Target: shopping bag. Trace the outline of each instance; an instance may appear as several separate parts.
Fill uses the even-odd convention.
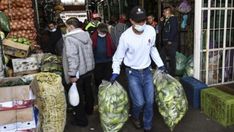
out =
[[[78,106],[79,102],[80,102],[79,95],[76,85],[76,83],[73,83],[69,90],[68,94],[69,98],[69,101],[72,106]]]
[[[186,95],[182,86],[177,80],[168,74],[160,72],[161,71],[157,71],[154,73],[154,77],[155,93],[155,100],[158,105],[159,112],[162,116],[166,124],[170,129],[172,132],[174,128],[179,122],[180,122],[186,113],[188,109],[188,102],[186,96]]]

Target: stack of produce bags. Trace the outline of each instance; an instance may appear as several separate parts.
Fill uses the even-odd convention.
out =
[[[105,81],[104,80],[100,86],[99,85],[98,101],[100,117],[102,127],[104,132],[116,132],[120,131],[124,124],[128,119],[128,111],[129,107],[128,102],[128,97],[126,92],[121,85],[117,82],[115,82],[112,84],[109,82]]]
[[[184,116],[188,109],[188,104],[186,96],[182,86],[178,81],[168,74],[163,72],[157,71],[154,74],[154,82],[156,94],[155,96],[156,98],[156,102],[157,102],[160,114],[162,115],[166,124],[170,129],[172,132],[174,128]]]

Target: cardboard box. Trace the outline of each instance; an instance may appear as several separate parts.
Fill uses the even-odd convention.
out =
[[[15,123],[6,124],[4,125],[0,124],[0,132],[35,132],[36,129],[35,129],[37,126],[36,122],[36,118],[35,117],[39,116],[37,115],[39,114],[34,112],[34,107],[30,107],[26,109],[17,110],[13,110],[16,111],[12,113],[16,113],[16,118],[17,118]],[[2,119],[1,117],[0,120]],[[25,131],[26,130],[28,131]]]
[[[22,122],[19,122],[11,124],[3,125],[2,127],[0,124],[0,132],[35,132],[36,125],[34,120],[30,121]]]
[[[28,45],[21,44],[13,41],[9,39],[4,39],[3,41],[4,53],[11,56],[20,57],[20,58],[27,57],[30,49],[30,46]]]
[[[31,104],[30,100],[36,99],[35,98],[30,87],[30,85],[22,85],[20,86],[4,87],[0,87],[0,111],[5,109],[4,108],[10,109],[8,108],[25,108],[25,104],[27,107],[30,102]],[[19,78],[5,78],[0,80],[0,83],[3,83],[8,81],[19,80]]]
[[[34,107],[30,107],[28,108],[16,110],[2,111],[0,111],[0,126],[7,125],[7,124],[11,124],[19,122],[23,122],[32,121],[34,119],[33,108]]]
[[[25,73],[23,72],[27,73],[25,72],[29,73],[35,71],[39,71],[39,65],[36,57],[27,57],[29,58],[19,59],[12,59],[12,62],[14,74],[17,73]]]
[[[32,91],[31,93],[30,85],[24,85],[20,86],[6,87],[1,87],[0,90],[0,102],[5,102],[17,100],[31,100],[32,98]]]

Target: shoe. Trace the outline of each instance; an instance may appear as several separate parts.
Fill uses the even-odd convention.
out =
[[[152,129],[144,129],[144,132],[153,132]]]
[[[142,128],[141,123],[140,121],[133,117],[131,117],[131,120],[134,126],[138,129]]]

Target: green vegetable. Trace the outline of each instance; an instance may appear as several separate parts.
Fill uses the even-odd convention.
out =
[[[156,95],[155,95],[159,110],[160,113],[163,117],[165,122],[170,129],[172,132],[174,128],[184,116],[188,109],[188,104],[186,96],[182,86],[181,85],[178,81],[168,74],[163,73],[158,71],[157,70],[154,74],[154,83],[156,91]]]
[[[22,38],[18,38],[18,42],[21,43],[23,43],[23,39]]]
[[[109,82],[105,81],[103,81],[101,85],[99,87],[98,100],[100,117],[101,121],[102,129],[103,127],[104,132],[118,132],[122,128],[124,124],[128,119],[128,111],[129,107],[128,102],[128,97],[126,92],[121,85],[117,82],[116,81],[113,85]]]
[[[41,67],[41,71],[46,72],[53,72],[58,71],[62,72],[63,70],[62,65],[50,63],[45,63],[47,64],[43,64]]]
[[[5,87],[18,86],[23,85],[27,85],[31,82],[27,82],[23,80],[20,78],[17,78],[13,79],[8,79],[10,80],[6,79],[0,80],[0,87]]]
[[[42,64],[50,63],[57,64],[61,64],[62,62],[62,58],[58,56],[50,54],[45,54],[42,59]]]
[[[25,38],[22,38],[23,43],[24,42],[28,42],[29,41]]]
[[[24,41],[23,44],[28,45],[31,43],[28,41]]]
[[[8,32],[10,32],[10,27],[8,18],[1,10],[0,12],[0,27],[3,31]]]

